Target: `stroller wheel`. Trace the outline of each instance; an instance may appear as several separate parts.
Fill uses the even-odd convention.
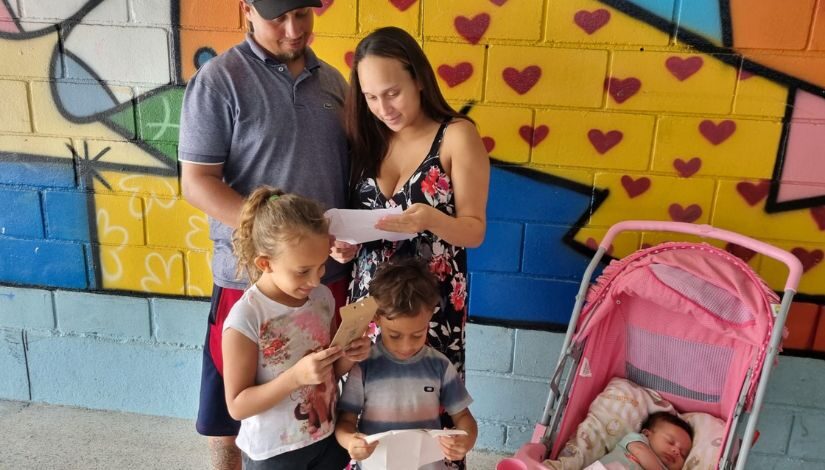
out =
[[[498,463],[495,470],[527,470],[527,466],[522,462],[514,458],[505,458]]]

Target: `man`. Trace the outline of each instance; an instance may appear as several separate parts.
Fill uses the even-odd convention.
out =
[[[243,198],[260,185],[267,184],[317,200],[327,207],[344,207],[348,166],[345,136],[341,120],[341,110],[347,85],[342,76],[326,63],[319,60],[308,46],[314,23],[313,7],[321,7],[320,0],[240,0],[240,5],[251,30],[243,42],[205,64],[189,82],[182,106],[179,153],[182,191],[186,200],[209,215],[210,236],[214,243],[212,266],[214,285],[204,355],[197,429],[199,433],[208,436],[212,465],[216,469],[240,469],[240,453],[234,443],[240,423],[231,419],[226,408],[222,374],[221,333],[224,319],[247,285],[247,281],[236,277],[236,261],[231,248],[231,232],[238,224]],[[346,289],[346,266],[330,261],[323,281],[335,292],[337,301],[343,300]]]

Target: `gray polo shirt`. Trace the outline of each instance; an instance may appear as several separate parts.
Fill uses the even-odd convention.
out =
[[[344,208],[349,165],[346,149],[346,139],[342,123],[342,108],[347,85],[340,73],[326,63],[318,59],[309,48],[306,52],[306,68],[294,80],[287,67],[270,56],[248,34],[246,41],[207,62],[188,83],[184,97],[180,125],[179,161],[208,165],[223,164],[224,181],[244,197],[261,185],[267,184],[316,200],[326,208]],[[246,288],[247,282],[236,278],[236,261],[231,248],[231,228],[209,217],[210,236],[214,243],[212,266],[214,281],[218,286],[239,289]],[[327,266],[325,282],[342,277],[346,268],[331,259]]]

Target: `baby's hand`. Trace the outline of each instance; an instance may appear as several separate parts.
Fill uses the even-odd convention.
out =
[[[365,360],[369,357],[372,344],[372,342],[368,336],[364,336],[353,341],[349,344],[344,352],[345,359],[355,362],[360,362]]]
[[[351,438],[347,449],[349,454],[352,459],[360,461],[369,458],[379,443],[378,441],[368,445],[364,439],[366,436],[360,433],[354,433]]]
[[[337,345],[332,347],[318,352],[311,353],[300,360],[291,368],[292,373],[296,381],[298,386],[315,385],[323,382],[330,376],[334,362],[344,354]]]
[[[456,435],[452,436],[443,436],[439,437],[439,441],[442,451],[447,459],[453,461],[460,460],[464,458],[471,448],[471,439],[469,435]]]

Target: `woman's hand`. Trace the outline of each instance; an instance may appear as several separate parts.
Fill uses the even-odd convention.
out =
[[[350,261],[357,255],[360,245],[354,245],[338,240],[331,240],[330,255],[333,259],[342,264],[346,264]]]
[[[398,215],[392,215],[381,218],[375,226],[378,229],[392,232],[409,233],[419,233],[431,229],[433,218],[441,214],[438,210],[431,206],[421,203],[416,203],[407,208],[404,212]]]
[[[354,433],[350,439],[347,448],[347,450],[351,458],[359,461],[364,460],[370,457],[379,443],[378,441],[368,445],[364,439],[366,436],[360,433]]]

